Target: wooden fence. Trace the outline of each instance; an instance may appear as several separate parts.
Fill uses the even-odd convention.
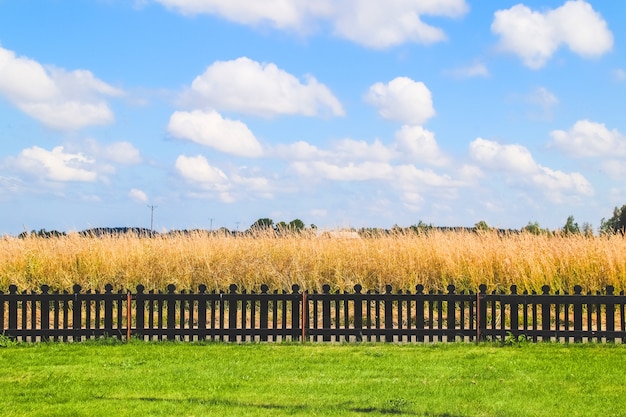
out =
[[[15,340],[32,342],[46,340],[77,341],[101,337],[128,339],[133,337],[145,340],[211,340],[235,342],[254,341],[322,341],[326,342],[379,341],[404,343],[496,340],[505,341],[522,336],[531,341],[590,342],[626,342],[625,306],[626,297],[622,291],[618,296],[609,285],[603,293],[583,294],[577,285],[573,294],[550,293],[550,287],[544,286],[541,294],[529,293],[518,294],[514,285],[508,293],[487,293],[483,284],[478,293],[457,293],[454,286],[449,285],[446,292],[424,292],[423,286],[418,285],[415,292],[394,290],[388,285],[383,293],[371,291],[363,292],[361,285],[356,285],[353,292],[332,292],[327,284],[321,293],[303,291],[295,284],[290,292],[270,292],[265,284],[259,292],[240,291],[232,284],[227,292],[207,292],[206,286],[201,285],[196,292],[177,292],[174,285],[168,286],[167,292],[146,291],[140,284],[135,292],[123,291],[114,292],[112,285],[107,285],[104,292],[82,292],[81,286],[75,285],[72,292],[50,292],[49,286],[43,285],[40,292],[20,292],[13,284],[7,293],[0,292],[0,333]]]

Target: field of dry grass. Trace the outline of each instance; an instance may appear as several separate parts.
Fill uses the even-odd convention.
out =
[[[416,284],[423,284],[427,290],[444,290],[448,284],[455,284],[459,290],[475,290],[483,282],[492,290],[507,290],[514,283],[521,290],[538,290],[547,283],[553,290],[570,291],[576,283],[582,285],[585,291],[603,290],[606,285],[612,285],[619,291],[626,289],[626,239],[621,236],[587,237],[579,235],[565,236],[537,235],[526,233],[502,236],[495,233],[449,232],[431,231],[420,235],[399,233],[371,238],[354,239],[293,235],[278,238],[266,235],[252,236],[213,235],[205,233],[195,233],[144,238],[128,235],[93,238],[72,234],[57,239],[0,237],[0,290],[6,291],[10,284],[16,284],[20,290],[38,290],[43,283],[55,289],[68,290],[77,282],[85,289],[102,290],[109,282],[116,289],[134,289],[140,282],[148,289],[163,289],[172,282],[178,289],[195,290],[199,284],[206,284],[211,289],[226,290],[232,282],[249,291],[258,291],[261,284],[268,284],[271,289],[289,290],[294,283],[308,290],[319,290],[323,284],[329,283],[333,289],[350,290],[357,282],[367,289],[382,289],[387,283],[398,289],[415,291]]]

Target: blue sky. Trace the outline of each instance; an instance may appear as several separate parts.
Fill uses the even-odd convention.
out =
[[[410,226],[420,221],[442,226],[471,226],[482,219],[494,227],[521,228],[531,221],[550,228],[562,227],[569,215],[598,227],[602,218],[610,218],[614,206],[626,204],[626,117],[625,1],[583,1],[357,0],[0,0],[0,235],[42,228],[70,231],[93,227],[150,226],[150,206],[154,206],[155,230],[221,227],[243,230],[262,217],[288,222],[297,218],[321,228]]]

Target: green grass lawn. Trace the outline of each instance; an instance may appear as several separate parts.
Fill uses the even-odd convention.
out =
[[[345,416],[410,415],[441,417],[486,416],[626,416],[626,346],[527,344],[508,346],[461,344],[415,345],[358,344],[249,344],[147,343],[134,341],[130,343],[18,344],[0,348],[0,416],[223,416]]]

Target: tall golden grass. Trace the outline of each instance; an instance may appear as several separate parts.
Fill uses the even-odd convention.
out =
[[[430,290],[446,290],[447,284],[453,284],[460,290],[476,290],[483,282],[491,290],[507,290],[515,283],[519,290],[538,291],[545,283],[555,290],[571,292],[575,284],[582,285],[585,291],[603,290],[606,285],[613,285],[618,291],[626,288],[626,239],[621,236],[565,236],[522,234],[500,235],[496,233],[444,232],[435,230],[420,234],[400,233],[360,239],[329,238],[295,234],[279,237],[272,235],[236,236],[221,234],[195,233],[143,238],[132,235],[111,236],[94,238],[73,234],[58,238],[27,237],[23,239],[11,237],[0,238],[0,290],[6,291],[10,284],[16,284],[20,290],[38,290],[43,283],[57,290],[70,290],[73,284],[79,284],[86,290],[101,290],[109,283],[117,289],[135,290],[136,285],[142,284],[148,289],[162,290],[171,282],[180,290],[197,290],[198,284],[205,284],[212,290],[227,290],[231,282],[248,291],[258,291],[262,283],[273,289],[290,291],[294,283],[307,290],[320,290],[323,284],[330,284],[333,290],[351,290],[357,282],[366,289],[381,290],[389,283],[396,290],[414,290],[418,283]]]

